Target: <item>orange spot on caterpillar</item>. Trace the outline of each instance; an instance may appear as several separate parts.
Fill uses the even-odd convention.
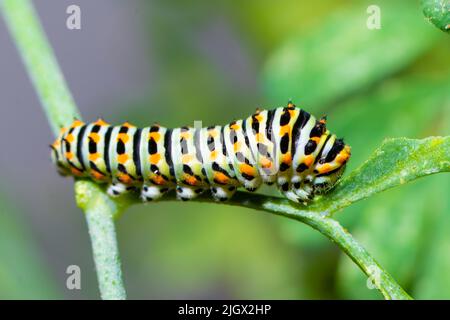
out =
[[[128,185],[132,183],[132,179],[129,175],[125,173],[119,172],[117,176],[117,179],[121,182]]]
[[[96,143],[98,143],[100,139],[100,137],[98,133],[93,132],[89,134],[89,138],[95,142]]]
[[[342,151],[338,154],[336,158],[336,162],[337,162],[341,164],[345,162],[349,159],[350,155],[350,147],[346,145]]]
[[[241,148],[241,144],[238,140],[238,142],[234,143],[234,151],[236,152],[240,150]]]
[[[73,167],[71,167],[70,170],[72,174],[72,175],[77,176],[82,176],[83,172]]]
[[[156,185],[161,185],[165,184],[165,182],[164,178],[160,175],[154,175],[151,179],[153,183],[158,184]]]
[[[230,126],[230,128],[234,130],[237,130],[241,127],[236,123]]]
[[[70,160],[73,159],[73,153],[71,152],[66,152],[65,155],[66,159]]]
[[[81,126],[85,123],[79,120],[75,120],[71,125],[71,127],[75,128],[76,127]]]
[[[131,124],[127,121],[121,125],[124,127],[131,128],[135,126]]]
[[[309,167],[313,162],[314,161],[314,157],[311,155],[309,155],[305,157],[303,162],[304,162],[305,165]]]
[[[282,126],[280,129],[280,136],[282,136],[286,133],[290,134],[291,132],[291,127],[288,125],[284,125],[286,126]]]
[[[259,111],[258,114],[254,117],[260,122],[263,120],[263,116],[259,114]]]
[[[100,118],[94,123],[97,125],[104,126],[109,125],[109,124],[105,122],[102,118]]]
[[[95,162],[100,156],[100,155],[98,152],[96,153],[89,154],[89,160],[93,162]]]
[[[70,143],[72,143],[74,141],[74,137],[73,134],[68,134],[66,138],[64,139]]]
[[[265,157],[261,157],[260,162],[261,167],[267,169],[271,167],[272,166],[272,162],[267,158]]]
[[[239,167],[240,172],[243,173],[244,173],[250,176],[254,176],[255,174],[255,168],[248,164],[241,164]]]
[[[313,141],[317,143],[315,144],[319,144],[321,140],[321,137],[312,137],[309,139]]]
[[[162,135],[158,132],[150,132],[149,136],[149,140],[153,138],[155,142],[158,142],[160,140],[161,136]]]
[[[282,160],[285,164],[290,165],[292,161],[291,154],[289,153],[285,153],[287,154],[283,155]]]
[[[213,130],[208,131],[208,133],[210,136],[214,138],[217,137],[218,132],[216,130],[212,129]]]
[[[337,156],[336,159],[337,162],[340,163],[344,162],[344,161],[348,160],[349,156],[347,153],[340,152]]]
[[[214,175],[214,180],[215,180],[222,184],[227,184],[229,182],[229,178],[224,174],[221,172],[215,172]]]
[[[149,156],[149,160],[151,164],[156,164],[160,161],[161,157],[161,155],[157,153]]]
[[[193,176],[186,174],[185,174],[183,178],[184,181],[189,185],[194,186],[198,183],[197,179]]]
[[[92,171],[91,174],[94,179],[98,180],[102,180],[106,177],[104,175],[99,172],[95,171]]]
[[[120,164],[123,164],[127,162],[129,158],[130,157],[126,154],[122,154],[118,156],[117,159]]]
[[[328,163],[323,164],[320,168],[319,166],[318,171],[320,174],[325,173],[326,173],[332,170],[333,167]]]
[[[215,150],[210,153],[210,158],[211,160],[215,160],[217,157],[217,151]]]
[[[118,134],[117,138],[117,142],[118,140],[122,140],[122,141],[124,144],[127,143],[128,139],[129,141],[129,137],[128,134],[124,133],[119,133],[121,134]]]

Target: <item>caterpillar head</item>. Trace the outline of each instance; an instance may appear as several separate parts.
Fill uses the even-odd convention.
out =
[[[327,153],[322,155],[315,168],[314,173],[316,174],[312,182],[313,192],[315,194],[322,194],[327,192],[335,186],[344,172],[348,161],[351,155],[351,149],[349,145],[346,145],[342,139],[337,139]]]
[[[57,168],[57,172],[62,176],[66,176],[70,174],[69,170],[68,169],[64,164],[60,146],[61,146],[61,137],[58,137],[53,144],[50,145],[51,151],[51,159],[53,163],[56,167]]]
[[[333,189],[345,171],[346,165],[342,165],[339,169],[328,176],[326,177],[317,177],[312,181],[313,194],[318,195],[326,193],[332,189]]]

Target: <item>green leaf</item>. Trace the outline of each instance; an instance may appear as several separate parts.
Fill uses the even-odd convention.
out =
[[[450,171],[450,136],[445,137],[431,137],[419,140],[403,138],[387,139],[362,166],[351,172],[349,176],[342,181],[331,193],[327,194],[325,199],[312,207],[321,207],[321,211],[331,213],[348,206],[354,202],[368,197],[374,194],[396,186],[401,185],[418,178],[434,173]]]
[[[433,246],[430,240],[436,229],[436,223],[442,223],[442,215],[449,213],[442,210],[445,202],[445,194],[449,193],[450,189],[445,187],[445,181],[449,179],[444,174],[431,177],[381,195],[374,196],[366,207],[360,212],[361,220],[357,227],[351,231],[377,256],[378,261],[387,267],[392,274],[407,290],[414,286],[417,275],[421,274],[423,267],[426,262],[427,253]],[[337,285],[344,298],[357,299],[370,299],[379,297],[376,291],[367,289],[366,283],[367,279],[361,276],[358,270],[348,263],[348,259],[342,257],[339,262]],[[441,255],[447,255],[445,250],[440,250]],[[449,243],[444,240],[434,243]]]
[[[450,2],[447,0],[422,0],[421,3],[424,15],[431,23],[441,30],[448,33],[450,32]]]
[[[318,108],[350,95],[389,76],[411,64],[419,56],[432,46],[438,37],[424,22],[419,10],[414,6],[400,2],[388,1],[377,1],[381,14],[381,28],[372,30],[365,25],[369,15],[366,11],[369,3],[361,3],[348,10],[333,14],[321,24],[308,36],[298,36],[290,38],[274,52],[267,62],[263,76],[265,92],[271,102],[278,105],[290,98],[301,105],[310,108]]]

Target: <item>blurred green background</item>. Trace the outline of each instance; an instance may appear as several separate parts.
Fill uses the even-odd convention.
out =
[[[180,127],[201,119],[205,125],[221,124],[247,116],[257,107],[271,108],[283,105],[290,99],[316,116],[328,114],[328,127],[353,147],[348,172],[359,166],[386,137],[422,138],[450,134],[450,37],[429,24],[424,18],[418,1],[199,1],[177,1],[100,1],[93,4],[88,1],[78,1],[82,11],[82,29],[75,35],[64,29],[65,7],[73,2],[36,1],[37,9],[85,119],[93,120],[100,115],[112,123],[127,121],[144,127],[156,121],[167,127]],[[164,202],[132,207],[116,222],[128,298],[335,299],[381,299],[378,291],[368,289],[365,276],[351,261],[323,236],[299,223],[264,213],[224,205]],[[13,123],[35,112],[36,116],[29,124],[36,135],[29,151],[21,151],[30,137],[29,131],[8,147],[14,151],[1,156],[7,173],[0,186],[0,298],[99,298],[85,221],[73,202],[72,182],[58,177],[51,166],[46,146],[52,138],[36,98],[2,24],[0,37],[19,76],[1,80],[8,90],[16,111],[2,111]],[[448,174],[439,174],[380,194],[347,208],[337,217],[414,298],[450,299],[450,182]],[[71,264],[80,265],[82,272],[82,290],[73,292],[65,288],[65,268]],[[371,30],[366,27],[368,5],[377,5],[381,10],[381,29]],[[19,94],[27,90],[32,105],[21,111]],[[36,155],[32,165],[20,151]],[[277,195],[273,188],[263,188],[260,192]]]

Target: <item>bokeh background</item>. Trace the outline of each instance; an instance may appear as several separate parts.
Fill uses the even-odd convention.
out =
[[[284,105],[289,98],[317,116],[328,114],[330,128],[353,147],[348,171],[358,167],[386,137],[421,138],[432,135],[448,135],[450,131],[450,37],[429,24],[424,18],[418,1],[275,1],[263,0],[237,1],[176,1],[36,0],[35,5],[77,103],[85,120],[94,120],[100,116],[113,123],[127,121],[143,126],[156,122],[175,128],[201,119],[205,125],[220,124],[249,115],[258,107],[269,108]],[[130,299],[156,298],[311,299],[381,298],[377,291],[367,289],[365,277],[350,260],[325,238],[302,224],[265,213],[222,205],[164,202],[130,208],[116,223],[126,285]],[[0,133],[1,141],[0,164],[0,298],[40,298],[95,299],[99,297],[86,224],[82,212],[74,205],[72,180],[59,177],[50,162],[48,145],[53,138],[37,98],[2,19],[0,25]],[[450,180],[448,174],[439,174],[380,194],[347,208],[337,217],[414,298],[450,299]],[[66,285],[66,267],[74,264],[80,266],[82,274],[82,290],[67,290]],[[81,30],[67,30],[66,9],[71,3],[81,6]],[[366,25],[368,5],[377,4],[381,10],[381,30],[369,30]],[[277,194],[273,189],[265,188],[261,192]]]

